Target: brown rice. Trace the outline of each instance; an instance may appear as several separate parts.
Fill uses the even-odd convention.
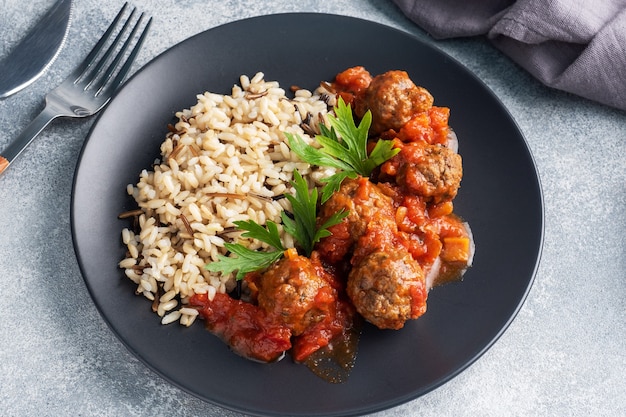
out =
[[[302,128],[302,121],[310,117],[312,126],[325,118],[330,104],[327,97],[321,97],[322,91],[297,90],[294,98],[289,98],[277,82],[264,81],[264,73],[258,73],[251,79],[244,75],[240,77],[240,85],[233,86],[231,95],[221,95],[208,92],[197,96],[197,104],[176,114],[178,121],[170,130],[161,146],[161,159],[156,161],[151,171],[144,168],[136,185],[129,184],[126,191],[134,197],[140,209],[138,234],[130,228],[122,229],[122,240],[127,248],[127,256],[118,264],[136,285],[136,292],[153,301],[153,310],[160,316],[163,324],[175,322],[188,326],[195,321],[197,310],[186,307],[189,296],[206,292],[210,296],[232,290],[235,284],[234,276],[208,272],[203,265],[218,259],[218,254],[226,254],[224,242],[239,242],[253,249],[263,246],[258,242],[243,238],[235,230],[233,221],[250,219],[264,225],[268,219],[280,224],[280,211],[290,208],[287,199],[277,197],[293,191],[289,183],[296,169],[313,185],[333,173],[330,169],[315,169],[300,161],[287,145],[283,132],[297,133],[311,144],[313,139]],[[278,225],[286,247],[293,247],[293,242]]]

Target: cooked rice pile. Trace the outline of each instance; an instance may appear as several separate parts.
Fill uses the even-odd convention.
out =
[[[166,324],[178,321],[184,325],[191,326],[197,315],[196,309],[185,307],[189,297],[197,293],[208,293],[211,299],[218,292],[231,291],[235,284],[234,274],[224,275],[207,271],[204,265],[217,259],[218,254],[226,254],[224,242],[239,242],[253,249],[262,246],[259,242],[242,238],[235,228],[234,221],[251,219],[263,225],[268,219],[280,224],[280,211],[290,209],[288,200],[279,196],[293,192],[290,182],[293,178],[293,171],[297,170],[313,185],[319,183],[319,179],[333,174],[331,170],[314,170],[290,151],[283,132],[297,133],[311,143],[312,137],[305,133],[302,126],[317,126],[319,119],[324,120],[330,100],[318,89],[314,93],[300,89],[289,99],[278,83],[265,81],[262,72],[251,78],[240,76],[240,85],[233,86],[231,95],[220,95],[207,92],[198,96],[197,104],[176,114],[178,121],[161,145],[162,159],[154,164],[153,171],[142,170],[137,186],[128,185],[127,190],[134,198],[142,212],[138,217],[139,233],[135,234],[131,228],[122,229],[122,241],[128,247],[127,257],[118,264],[137,286],[136,292],[153,301],[153,308]],[[293,241],[279,226],[286,247],[293,247]]]

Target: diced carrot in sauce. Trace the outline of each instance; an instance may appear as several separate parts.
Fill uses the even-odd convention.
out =
[[[453,205],[452,201],[445,201],[440,203],[432,205],[428,207],[428,214],[430,218],[440,217],[448,215],[453,212]]]
[[[441,257],[443,261],[448,262],[460,262],[467,263],[469,259],[470,251],[470,242],[469,238],[465,237],[447,237],[443,239],[443,247],[441,253]]]

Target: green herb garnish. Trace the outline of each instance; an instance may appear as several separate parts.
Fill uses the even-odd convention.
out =
[[[247,273],[268,267],[282,256],[285,249],[282,244],[276,223],[268,220],[265,228],[252,220],[247,221],[235,221],[234,223],[240,230],[246,230],[241,237],[246,237],[253,238],[268,244],[274,248],[274,251],[260,251],[252,250],[240,244],[226,243],[224,245],[226,249],[238,257],[229,257],[222,255],[218,256],[218,261],[209,263],[205,265],[205,269],[212,272],[219,272],[226,274],[237,271],[236,279],[241,280]]]
[[[270,251],[260,251],[252,250],[240,244],[225,243],[225,248],[238,257],[229,257],[219,254],[218,261],[206,264],[204,269],[225,274],[237,271],[236,279],[241,280],[247,273],[266,268],[281,258],[285,250],[279,235],[277,224],[271,221],[267,221],[266,226],[262,226],[252,220],[233,222],[238,228],[246,231],[241,237],[253,238],[268,244],[276,250]],[[310,256],[314,246],[320,239],[331,234],[327,229],[332,226],[339,223],[348,213],[343,211],[333,214],[321,227],[317,228],[316,217],[318,194],[317,189],[313,188],[310,193],[306,181],[298,172],[294,171],[294,179],[291,183],[295,190],[295,196],[289,194],[285,196],[293,206],[293,218],[283,211],[281,216],[285,231],[293,236],[306,255]]]
[[[343,99],[339,96],[338,105],[334,108],[335,116],[329,113],[330,130],[323,123],[319,124],[321,134],[316,136],[317,142],[322,146],[318,149],[310,146],[298,135],[285,132],[291,149],[297,154],[300,159],[312,165],[333,167],[340,171],[322,181],[326,183],[322,190],[322,203],[326,202],[334,192],[338,190],[342,182],[346,177],[355,178],[359,175],[369,177],[375,168],[398,153],[399,149],[393,147],[393,142],[388,140],[379,140],[368,156],[367,152],[368,133],[373,117],[368,109],[357,127],[355,123],[350,105],[346,104]]]
[[[307,256],[310,256],[314,246],[321,238],[329,236],[331,234],[327,229],[332,226],[339,223],[348,213],[343,210],[334,214],[318,229],[316,225],[316,216],[318,196],[318,191],[314,187],[309,194],[307,183],[297,171],[294,171],[295,181],[291,182],[296,192],[294,196],[287,194],[286,197],[291,203],[293,212],[293,219],[283,211],[281,216],[284,227],[287,232],[292,235]]]

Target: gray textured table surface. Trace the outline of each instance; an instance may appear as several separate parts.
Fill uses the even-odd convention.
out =
[[[625,113],[543,87],[481,39],[434,42],[412,24],[390,2],[375,0],[336,0],[331,2],[276,0],[270,2],[199,0],[168,2],[138,0],[133,3],[155,16],[153,28],[134,70],[168,48],[194,34],[236,19],[277,12],[316,11],[360,17],[396,27],[434,44],[462,62],[493,90],[513,115],[526,137],[537,163],[545,198],[545,242],[541,264],[533,287],[519,315],[498,342],[471,367],[445,385],[424,396],[376,415],[469,416],[590,416],[626,415],[626,119]],[[212,406],[170,385],[137,360],[116,338],[98,314],[85,287],[74,254],[70,230],[70,206],[72,179],[79,152],[93,120],[61,120],[54,122],[0,178],[0,408],[2,415],[194,416],[199,415],[234,416],[238,414]],[[0,149],[4,148],[41,109],[45,92],[55,86],[82,59],[123,1],[78,0],[66,47],[53,67],[29,88],[0,103]],[[0,59],[53,0],[12,1],[0,1]]]

